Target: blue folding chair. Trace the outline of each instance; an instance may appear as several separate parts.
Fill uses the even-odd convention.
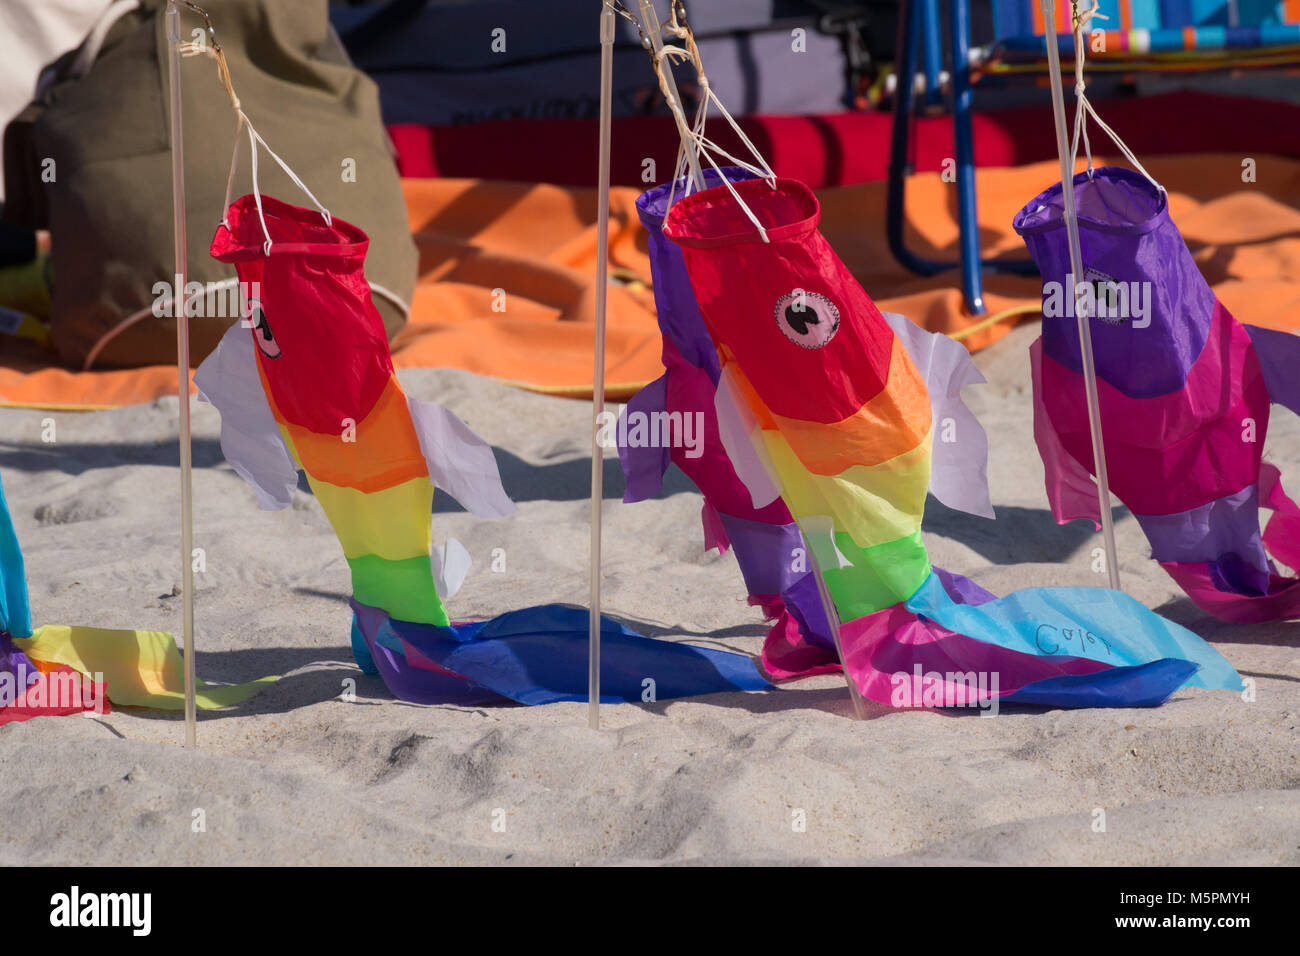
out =
[[[911,174],[910,135],[918,61],[923,56],[926,105],[941,103],[941,33],[938,0],[903,0],[900,11],[897,78],[888,182],[887,235],[890,250],[901,265],[924,277],[959,267],[966,306],[972,314],[983,314],[982,269],[1025,275],[1037,274],[1028,260],[981,260],[974,177],[971,86],[982,77],[1046,74],[1049,36],[1054,37],[1063,61],[1074,61],[1071,0],[1057,0],[1055,29],[1049,34],[1039,0],[992,0],[995,40],[988,45],[971,50],[969,0],[951,0],[948,27],[951,110],[954,134],[960,237],[960,262],[942,262],[923,258],[907,249],[904,239],[906,178]],[[1088,50],[1088,72],[1195,72],[1229,69],[1273,69],[1300,64],[1300,0],[1100,0],[1100,11],[1116,29],[1104,30]]]

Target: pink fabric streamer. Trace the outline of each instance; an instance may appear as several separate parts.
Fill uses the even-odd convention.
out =
[[[1030,347],[1033,397],[1033,424],[1035,437],[1045,468],[1047,494],[1052,513],[1057,522],[1063,524],[1074,520],[1085,519],[1093,523],[1095,531],[1100,529],[1098,490],[1094,478],[1065,449],[1049,417],[1043,402],[1042,364],[1044,360],[1042,339],[1038,338]]]
[[[1105,663],[1064,655],[1037,656],[997,647],[952,631],[915,614],[900,604],[841,625],[841,637],[848,668],[864,697],[891,706],[965,706],[1008,695],[1036,681],[1057,677],[1095,673],[1110,669]],[[975,675],[969,684],[961,675]]]
[[[1274,513],[1266,525],[1263,535],[1265,546],[1273,556],[1296,572],[1300,572],[1300,508],[1284,491],[1281,484],[1279,468],[1269,463],[1262,463],[1260,472],[1259,489],[1261,506],[1272,509]]]
[[[725,554],[730,547],[730,541],[718,512],[709,501],[705,500],[702,507],[701,517],[704,539],[705,551],[715,549],[721,554]]]
[[[840,672],[841,668],[838,656],[834,650],[808,642],[803,636],[798,624],[788,611],[782,608],[778,619],[769,632],[762,649],[762,662],[764,670],[773,679],[779,681]]]

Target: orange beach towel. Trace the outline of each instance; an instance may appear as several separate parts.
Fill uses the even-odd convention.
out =
[[[549,393],[589,397],[592,378],[596,207],[594,190],[476,180],[404,180],[410,226],[420,252],[420,275],[409,324],[392,345],[397,367],[456,367]],[[1243,322],[1285,329],[1300,327],[1300,161],[1258,156],[1254,182],[1243,182],[1242,156],[1233,153],[1154,158],[1147,167],[1169,190],[1172,215],[1220,300]],[[956,272],[921,280],[899,267],[888,251],[884,234],[885,182],[820,190],[825,236],[883,309],[900,312],[933,331],[955,332],[977,321],[964,313]],[[611,198],[611,267],[606,368],[609,398],[623,399],[660,373],[659,348],[644,234],[635,215],[636,190],[616,187]],[[150,401],[178,389],[174,367],[81,373],[48,365],[46,354],[8,339],[0,360],[0,404],[58,408],[99,408]],[[985,255],[1026,255],[1009,224],[1015,211],[1059,176],[1054,161],[1017,168],[984,169],[977,172],[981,238]],[[909,244],[916,252],[936,258],[956,258],[956,187],[934,174],[921,174],[908,183]],[[986,275],[986,305],[991,312],[1038,301],[1037,279]],[[971,349],[983,348],[1004,334],[1011,323],[1002,323],[966,339]]]

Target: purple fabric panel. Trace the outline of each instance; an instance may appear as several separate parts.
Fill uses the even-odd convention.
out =
[[[1191,510],[1169,515],[1134,515],[1152,546],[1152,555],[1157,561],[1194,563],[1216,560],[1225,555],[1234,554],[1266,575],[1269,567],[1259,528],[1259,503],[1257,486],[1253,484],[1242,490]]]
[[[964,576],[938,567],[933,565],[932,571],[938,578],[945,591],[957,604],[978,605],[996,599],[995,595]]]
[[[1258,575],[1253,582],[1234,572],[1241,569],[1224,568],[1223,563],[1183,563],[1168,562],[1160,564],[1198,607],[1226,621],[1249,623],[1300,618],[1300,580],[1273,576],[1262,594]],[[1250,585],[1244,589],[1233,589],[1238,585]]]
[[[717,512],[737,558],[748,592],[752,595],[780,595],[807,640],[820,646],[834,648],[834,643],[813,575],[809,570],[794,571],[796,549],[805,549],[801,533],[793,522],[781,525],[755,521]]]
[[[404,701],[420,704],[453,704],[470,705],[502,703],[505,699],[462,677],[447,672],[441,673],[415,666],[405,656],[379,643],[380,634],[387,630],[391,641],[401,641],[392,631],[388,615],[381,610],[360,603],[353,598],[350,603],[374,663],[385,685],[394,696]]]
[[[1273,403],[1281,405],[1300,415],[1300,335],[1243,324],[1251,339],[1264,376],[1267,390]]]
[[[8,673],[13,675],[16,683],[22,689],[39,680],[40,672],[31,662],[27,656],[13,644],[10,634],[6,631],[0,629],[0,673]]]
[[[1245,561],[1238,554],[1228,554],[1206,564],[1212,582],[1219,591],[1257,597],[1269,594],[1272,584],[1273,577],[1270,572]]]
[[[627,447],[620,436],[618,444],[618,454],[626,480],[623,502],[635,502],[654,498],[660,493],[664,474],[670,461],[671,449],[667,447]],[[665,410],[667,389],[667,373],[636,393],[620,415],[618,435],[623,436],[626,417],[629,412],[636,412],[647,416]]]
[[[794,582],[781,594],[787,609],[797,622],[803,638],[810,644],[835,651],[835,644],[814,575],[809,571]]]
[[[637,200],[638,214],[649,235],[648,246],[659,326],[666,339],[671,339],[684,359],[691,364],[706,371],[715,385],[720,377],[720,364],[711,338],[700,314],[679,247],[663,235],[662,227],[672,183],[665,183],[646,191]],[[722,173],[733,182],[756,178],[747,171],[733,167],[722,167]],[[706,169],[704,173],[706,188],[720,185],[724,180],[714,169]],[[674,200],[684,195],[685,181],[679,179],[673,196]]]
[[[734,550],[749,593],[756,595],[784,594],[798,579],[808,574],[807,570],[797,571],[791,569],[795,562],[796,550],[804,547],[800,532],[793,522],[780,525],[744,519],[719,511],[718,515]]]
[[[1089,320],[1098,375],[1128,396],[1146,398],[1177,392],[1204,346],[1215,299],[1169,215],[1165,198],[1140,173],[1117,167],[1096,169],[1092,178],[1081,172],[1074,180],[1083,267],[1121,283],[1148,283],[1147,328],[1134,328],[1132,318],[1113,323],[1094,316]],[[1061,186],[1057,183],[1030,201],[1013,219],[1013,226],[1025,242],[1045,282],[1063,283],[1070,270]],[[1082,372],[1077,322],[1072,313],[1043,319],[1043,340],[1047,355],[1074,371]]]

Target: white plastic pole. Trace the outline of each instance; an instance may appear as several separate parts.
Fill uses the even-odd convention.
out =
[[[171,132],[174,228],[175,282],[172,299],[177,331],[179,436],[181,488],[181,567],[183,618],[185,702],[185,746],[196,748],[195,652],[194,635],[192,478],[189,360],[190,356],[188,317],[186,313],[185,290],[187,281],[186,214],[185,201],[180,56],[180,21],[176,0],[168,0],[165,13],[167,26],[170,87],[170,126]]]
[[[1089,319],[1078,306],[1077,289],[1084,279],[1073,184],[1073,155],[1068,148],[1062,78],[1055,23],[1055,0],[1040,0],[1045,22],[1048,26],[1045,36],[1049,63],[1056,136],[1061,175],[1063,204],[1071,267],[1071,283],[1068,292],[1074,303],[1080,343],[1087,409],[1090,423],[1092,448],[1097,480],[1099,505],[1110,587],[1121,590],[1110,498]]]
[[[604,0],[600,21],[601,75],[598,187],[597,274],[595,313],[591,487],[590,600],[589,633],[589,695],[588,722],[592,730],[600,728],[600,607],[603,483],[604,455],[599,439],[604,408],[608,258],[613,48],[615,36],[615,13],[611,0]]]
[[[864,706],[861,694],[849,670],[841,636],[840,617],[824,577],[822,569],[805,537],[805,544],[817,587],[819,596],[842,668],[842,672],[849,690],[854,720],[864,720]]]

